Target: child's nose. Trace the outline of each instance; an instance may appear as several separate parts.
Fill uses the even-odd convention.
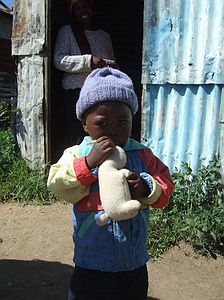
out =
[[[116,139],[117,135],[118,134],[111,133],[107,135],[109,136],[108,137],[112,140],[114,141]]]
[[[117,128],[116,130],[115,126],[111,126],[108,131],[108,136],[112,139],[117,136]]]

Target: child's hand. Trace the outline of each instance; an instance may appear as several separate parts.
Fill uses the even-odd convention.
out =
[[[150,193],[149,187],[147,185],[144,180],[139,177],[136,173],[132,172],[130,172],[130,175],[128,175],[127,179],[131,195],[133,198],[145,196],[148,196]]]
[[[86,160],[87,164],[90,169],[99,165],[111,154],[116,146],[113,141],[109,138],[105,136],[104,136],[102,137],[101,137],[95,141],[93,146],[89,154],[87,155]]]

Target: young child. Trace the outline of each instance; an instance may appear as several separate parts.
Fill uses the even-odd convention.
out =
[[[138,108],[138,103],[131,79],[124,73],[116,69],[107,67],[100,69],[96,69],[88,76],[82,88],[76,107],[77,118],[81,121],[87,135],[80,145],[76,145],[66,149],[57,163],[51,166],[48,181],[48,188],[55,194],[73,205],[73,219],[74,233],[73,237],[75,246],[74,255],[75,268],[71,280],[68,299],[84,300],[122,300],[126,299],[141,300],[147,300],[148,280],[146,264],[149,258],[146,245],[148,233],[148,224],[149,206],[160,208],[167,206],[174,187],[168,168],[154,155],[150,149],[130,138],[132,123],[132,118]],[[113,151],[117,144],[125,150],[127,157],[127,163],[125,167],[131,171],[128,182],[132,198],[140,201],[144,200],[144,204],[136,217],[123,221],[115,221],[110,219],[105,226],[98,226],[95,219],[103,209],[99,196],[97,175],[98,167]]]

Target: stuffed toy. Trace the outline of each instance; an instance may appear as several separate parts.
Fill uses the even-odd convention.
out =
[[[98,225],[104,225],[108,222],[109,218],[117,221],[130,219],[136,216],[141,206],[140,202],[136,200],[131,199],[131,195],[126,177],[127,177],[130,171],[124,168],[126,161],[126,155],[124,150],[117,145],[113,152],[99,167],[98,175],[99,181],[99,191],[100,197],[104,212],[97,217],[96,221]]]

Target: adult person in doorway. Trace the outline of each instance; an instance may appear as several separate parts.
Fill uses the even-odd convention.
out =
[[[118,68],[115,58],[111,39],[108,33],[98,28],[94,19],[94,4],[93,0],[68,0],[68,6],[71,17],[71,24],[62,26],[58,33],[54,51],[54,61],[55,67],[62,71],[63,71],[62,84],[65,106],[65,136],[64,147],[68,147],[80,142],[84,135],[83,129],[79,121],[75,119],[75,106],[82,86],[89,73],[94,69],[109,66],[113,68]]]

